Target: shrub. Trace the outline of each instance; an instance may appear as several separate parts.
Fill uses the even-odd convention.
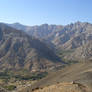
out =
[[[10,91],[14,90],[16,87],[15,85],[7,85],[9,86],[4,86],[4,88]]]

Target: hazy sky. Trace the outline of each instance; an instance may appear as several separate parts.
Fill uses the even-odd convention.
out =
[[[0,22],[4,22],[9,23],[19,22],[23,24],[32,25],[39,25],[44,23],[53,24],[68,24],[72,22],[79,21],[91,22],[92,24],[92,0],[0,0]]]

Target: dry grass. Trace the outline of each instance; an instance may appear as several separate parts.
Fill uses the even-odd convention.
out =
[[[60,84],[52,85],[47,87],[35,89],[33,92],[88,92],[88,89],[84,86],[81,84],[80,85],[76,83],[75,84],[71,83],[58,83]]]

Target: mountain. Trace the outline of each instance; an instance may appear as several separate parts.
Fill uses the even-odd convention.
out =
[[[52,69],[61,65],[62,65],[63,62],[60,59],[54,52],[54,51],[51,50],[44,42],[33,37],[27,35],[26,33],[19,30],[17,30],[6,25],[7,24],[0,23],[0,68],[1,70],[5,69],[10,70],[19,70],[23,69],[33,71],[39,71],[44,70],[42,71]]]
[[[56,40],[58,48],[59,48],[64,51],[64,59],[72,60],[81,61],[86,61],[90,60],[91,62],[92,58],[92,53],[91,48],[92,50],[92,24],[88,23],[76,22],[78,23],[68,25],[63,29],[65,33],[63,34],[65,35],[61,36],[63,35],[59,36],[60,44],[58,40]],[[67,40],[63,43],[61,43],[62,41],[63,39]],[[60,40],[61,38],[62,40]]]
[[[85,22],[81,22],[77,21],[79,22],[69,24],[64,26],[60,25],[51,25],[45,24],[38,26],[25,26],[20,24],[14,23],[16,24],[12,24],[9,26],[15,27],[17,29],[23,30],[29,34],[30,35],[40,39],[44,39],[44,42],[48,43],[49,45],[50,46],[54,48],[59,56],[65,60],[66,61],[73,62],[71,61],[75,62],[82,61],[92,60],[92,43],[91,45],[92,41],[92,24]],[[20,25],[22,26],[17,26]]]
[[[22,25],[21,28],[19,23],[20,30],[17,30],[18,29],[17,27],[13,28],[9,27],[10,28],[9,31],[0,31],[0,49],[1,47],[0,55],[1,59],[0,59],[3,63],[0,63],[2,65],[0,66],[1,68],[7,66],[8,66],[9,69],[11,69],[11,64],[14,65],[13,68],[16,69],[27,69],[32,71],[37,70],[47,70],[51,69],[54,71],[49,71],[47,76],[42,79],[37,81],[30,86],[28,86],[20,90],[20,92],[44,92],[42,91],[49,92],[60,92],[60,91],[64,92],[68,91],[69,92],[77,92],[75,91],[82,92],[91,92],[92,90],[92,24],[85,22],[81,22],[77,21],[79,22],[69,24],[64,26],[56,25],[51,25],[45,24],[38,26],[28,26],[30,27]],[[68,62],[68,66],[63,67],[62,69],[58,66],[62,66],[63,62],[62,62],[61,63],[59,58],[64,59],[61,61],[63,61]],[[59,70],[56,71],[52,69],[55,68],[56,68],[59,67]],[[25,29],[21,29],[22,26],[26,27],[25,28]],[[7,33],[6,34],[6,36],[3,35],[3,32]],[[22,47],[23,48],[19,49],[21,47],[21,40],[22,42]],[[13,60],[14,63],[9,63],[9,62]],[[77,64],[69,64],[72,63],[76,63],[77,61]],[[10,56],[14,58],[11,60]],[[19,48],[17,50],[16,47],[18,46]],[[6,40],[8,37],[9,41]],[[6,62],[7,59],[8,63],[8,65]],[[9,26],[13,25],[12,23],[11,25],[7,25]],[[7,54],[7,50],[8,52],[10,54]],[[12,29],[11,33],[10,30],[10,29]],[[29,32],[27,29],[30,29]],[[1,28],[4,30],[2,26]],[[17,41],[14,39],[18,39]],[[17,45],[15,45],[13,44],[19,44]],[[18,63],[21,62],[22,60],[22,63]],[[16,33],[15,30],[17,31]],[[4,38],[5,40],[2,39]],[[37,39],[39,38],[40,40]],[[4,45],[3,43],[4,41]],[[54,52],[55,50],[55,54]]]
[[[38,25],[34,26],[26,26],[19,23],[15,23],[11,24],[7,24],[10,26],[19,30],[23,30],[24,31],[30,35],[40,39],[40,38],[43,39],[48,38],[46,37],[50,35],[48,34],[52,34],[54,32],[59,31],[59,28],[60,30],[63,26],[52,25],[44,24],[43,24],[39,26]]]

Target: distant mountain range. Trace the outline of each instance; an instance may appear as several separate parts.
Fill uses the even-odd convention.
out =
[[[73,63],[78,62],[91,61],[92,59],[92,24],[85,22],[75,22],[77,23],[72,23],[68,25],[64,26],[60,25],[51,25],[45,24],[38,26],[26,26],[18,23],[10,24],[0,23],[0,68],[7,69],[26,69],[31,71],[35,71],[52,69],[58,66],[63,64],[64,62]],[[6,67],[7,66],[9,67]]]
[[[10,71],[15,72],[20,74],[26,72],[26,73],[30,72],[32,74],[36,74],[33,72],[40,73],[38,72],[43,73],[41,72],[47,73],[48,71],[48,76],[34,83],[31,86],[21,90],[23,90],[19,92],[28,92],[28,90],[35,90],[40,87],[41,88],[37,90],[39,91],[31,91],[34,92],[43,92],[43,90],[44,90],[48,92],[49,88],[54,89],[53,86],[55,87],[59,85],[61,85],[60,87],[56,89],[58,92],[58,89],[63,87],[63,90],[66,90],[67,85],[60,83],[59,82],[71,83],[68,85],[74,92],[80,88],[80,92],[84,92],[84,90],[84,89],[87,90],[91,88],[92,80],[91,82],[92,72],[91,70],[92,66],[92,25],[91,23],[83,22],[75,22],[77,23],[72,23],[64,26],[62,25],[53,25],[43,24],[39,26],[28,26],[17,23],[12,24],[0,23],[0,71],[2,76],[2,72],[9,72],[10,74]],[[0,90],[4,90],[1,87]],[[92,92],[90,91],[85,91],[86,92]],[[71,64],[73,63],[77,63],[77,64]],[[47,85],[53,85],[51,86],[47,87],[49,86]],[[76,89],[75,88],[75,84],[76,86],[77,84]],[[82,63],[78,63],[79,62],[83,62]],[[65,85],[64,87],[62,86]],[[88,86],[83,86],[86,85]],[[47,89],[45,88],[48,87]]]
[[[6,24],[0,23],[0,69],[3,70],[7,69],[8,70],[21,70],[25,69],[23,70],[36,71],[41,71],[41,70],[43,71],[53,69],[56,67],[57,67],[63,64],[62,60],[53,52],[55,51],[53,51],[42,41],[30,36],[24,32],[21,31],[11,27],[7,26]]]
[[[64,60],[69,62],[74,61],[72,62],[77,61],[83,61],[92,60],[92,24],[85,22],[81,22],[77,21],[79,22],[69,24],[64,26],[62,25],[51,25],[45,24],[38,26],[27,26],[17,23],[11,24],[7,24],[10,26],[17,29],[22,30],[27,33],[27,34],[32,36],[36,38],[43,39],[45,43],[47,43],[49,46],[54,48],[57,53]]]

